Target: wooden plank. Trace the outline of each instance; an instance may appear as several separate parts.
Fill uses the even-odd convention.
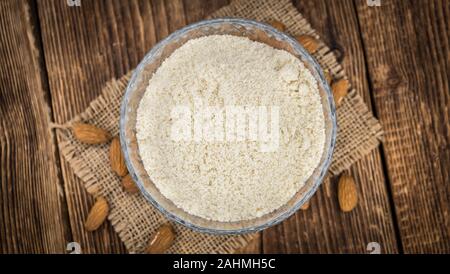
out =
[[[40,20],[53,108],[56,122],[62,123],[85,109],[91,100],[98,96],[102,86],[113,77],[120,77],[135,67],[147,51],[159,40],[165,37],[171,32],[181,27],[198,16],[221,6],[224,1],[210,1],[206,4],[197,2],[191,6],[190,1],[153,1],[141,0],[119,1],[82,1],[81,7],[68,7],[64,1],[43,0],[38,2]],[[64,190],[67,195],[67,200],[74,240],[79,241],[84,253],[113,253],[126,251],[124,247],[110,225],[104,226],[97,232],[87,233],[82,226],[93,200],[83,188],[82,183],[74,174],[66,162],[62,159],[62,171],[65,182]]]
[[[55,141],[49,130],[51,115],[47,94],[46,79],[40,49],[37,42],[36,18],[32,16],[36,11],[32,9],[27,1],[0,1],[0,70],[0,232],[0,253],[64,253],[67,244],[71,238],[66,211],[66,206],[61,186],[62,182],[58,170],[58,162]]]
[[[53,109],[56,123],[62,123],[84,110],[88,105],[99,93],[104,84],[113,77],[119,77],[128,71],[129,62],[133,59],[138,60],[133,56],[140,50],[126,52],[127,46],[138,48],[134,43],[139,43],[140,39],[132,40],[127,38],[134,33],[135,28],[128,22],[123,21],[125,11],[118,0],[110,3],[103,1],[82,1],[81,7],[69,7],[65,1],[49,1],[38,1],[39,15],[44,49]],[[74,241],[79,242],[83,253],[118,253],[125,252],[125,248],[110,225],[103,225],[98,231],[91,233],[85,231],[83,225],[93,201],[92,197],[87,193],[82,184],[65,161],[61,156],[61,165],[63,177],[65,182],[64,191],[67,196],[68,208]],[[126,37],[124,28],[129,29]],[[133,16],[136,22],[140,16]]]
[[[357,1],[357,10],[366,52],[371,84],[373,88],[376,110],[386,132],[383,147],[386,159],[389,178],[392,190],[402,243],[405,253],[450,253],[450,188],[449,184],[450,170],[450,115],[449,111],[450,99],[449,81],[450,71],[449,21],[450,15],[450,1],[441,1],[381,1],[381,7],[368,7],[365,1]]]
[[[371,242],[378,242],[381,246],[381,253],[394,253],[398,252],[395,230],[386,187],[379,150],[376,150],[352,167],[351,172],[355,178],[358,186],[359,202],[358,207],[350,213],[342,213],[339,209],[337,198],[336,182],[337,178],[326,180],[311,201],[311,207],[306,211],[300,211],[280,225],[263,232],[263,247],[265,253],[367,253],[367,245]],[[358,23],[354,6],[352,1],[310,1],[295,1],[298,9],[321,35],[326,43],[338,53],[351,82],[370,107],[371,103],[362,45],[358,30]]]

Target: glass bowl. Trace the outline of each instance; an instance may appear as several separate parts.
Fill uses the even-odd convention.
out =
[[[336,119],[334,102],[330,88],[318,63],[296,40],[268,25],[250,20],[242,19],[223,18],[202,21],[188,26],[173,33],[156,45],[144,58],[134,72],[128,86],[121,106],[120,129],[121,144],[129,172],[145,198],[170,219],[197,231],[216,234],[238,234],[255,232],[277,224],[287,218],[300,208],[315,192],[322,181],[330,164],[336,137]],[[249,39],[267,44],[275,48],[285,50],[298,57],[312,73],[318,82],[325,120],[326,137],[324,150],[320,163],[301,189],[285,205],[270,213],[254,219],[235,222],[224,222],[208,220],[188,213],[177,206],[161,194],[147,173],[140,158],[135,128],[137,111],[140,101],[153,74],[167,57],[186,42],[191,39],[215,34],[222,35],[226,34],[231,35],[248,37]]]

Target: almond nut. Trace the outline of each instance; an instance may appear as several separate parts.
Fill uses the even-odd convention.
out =
[[[94,231],[98,229],[102,224],[105,220],[108,215],[109,211],[109,207],[107,202],[105,198],[103,197],[98,197],[94,205],[92,207],[89,213],[85,223],[85,227],[87,231]]]
[[[89,144],[102,144],[108,142],[111,138],[111,136],[108,131],[89,124],[81,123],[75,123],[72,127],[73,132],[76,139],[81,142]]]
[[[129,174],[122,178],[122,186],[125,192],[132,194],[136,193],[140,190],[139,189],[133,180],[130,174]]]
[[[280,21],[274,20],[268,20],[270,21],[266,22],[276,29],[282,32],[284,32],[286,30],[286,26],[282,23]]]
[[[340,177],[338,184],[338,199],[340,207],[343,212],[348,212],[352,210],[356,207],[358,199],[356,185],[354,179],[349,175],[345,174]]]
[[[112,169],[117,175],[121,177],[125,176],[129,173],[128,172],[123,154],[121,149],[120,140],[117,136],[112,140],[110,148],[110,164]]]
[[[332,88],[333,95],[336,106],[340,106],[345,96],[347,96],[350,85],[349,81],[346,79],[342,79],[338,81],[333,83],[331,88]]]
[[[297,41],[310,53],[312,53],[316,52],[319,48],[319,43],[317,39],[309,35],[300,35],[296,37]]]
[[[165,252],[173,243],[175,239],[175,233],[173,228],[171,224],[167,223],[163,225],[162,225],[151,238],[145,251],[148,254],[160,254]]]

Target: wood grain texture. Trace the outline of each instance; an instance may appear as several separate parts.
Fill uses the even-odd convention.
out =
[[[41,53],[36,41],[36,33],[29,3],[25,1],[0,1],[0,39],[1,43],[0,52],[0,135],[0,253],[60,253],[65,252],[65,248],[71,237],[65,212],[65,202],[58,170],[59,164],[56,155],[56,148],[54,140],[48,128],[51,117],[48,101]]]
[[[449,87],[450,65],[449,27],[450,9],[450,1],[382,1],[381,7],[368,7],[365,1],[357,1],[358,16],[364,41],[371,84],[377,113],[386,132],[383,147],[386,159],[389,178],[391,184],[399,228],[405,253],[450,253],[450,138],[450,91]]]
[[[139,14],[130,14],[136,6],[127,5],[126,9],[121,7],[123,1],[115,1],[109,4],[105,1],[82,1],[82,7],[70,7],[63,1],[53,1],[38,1],[39,18],[41,26],[43,46],[45,51],[49,84],[55,121],[62,123],[84,110],[88,105],[99,93],[103,85],[113,77],[119,77],[125,73],[132,62],[137,62],[138,44],[143,41],[134,37],[134,30],[140,30],[131,24],[140,20]],[[86,191],[81,180],[77,178],[68,164],[61,156],[61,167],[64,180],[64,190],[67,196],[68,209],[73,237],[74,241],[80,243],[83,253],[122,253],[126,251],[122,243],[109,224],[101,226],[99,230],[92,232],[87,232],[83,226],[94,200]],[[135,18],[133,22],[124,22],[122,18]],[[125,51],[129,47],[136,49],[129,54]],[[130,31],[125,31],[117,28],[126,28]]]
[[[337,178],[327,179],[311,200],[311,207],[305,211],[300,211],[288,220],[275,228],[264,231],[264,252],[276,253],[367,253],[367,244],[371,242],[379,242],[383,253],[394,253],[398,252],[394,226],[379,151],[375,150],[352,167],[351,172],[357,183],[359,198],[359,203],[356,209],[349,213],[340,212],[337,196]],[[297,8],[310,22],[313,27],[319,32],[328,46],[334,50],[346,71],[350,81],[369,106],[371,102],[366,73],[363,49],[359,35],[357,17],[353,1],[320,1],[295,1]]]

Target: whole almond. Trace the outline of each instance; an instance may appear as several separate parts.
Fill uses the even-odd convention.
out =
[[[319,43],[317,39],[309,35],[300,35],[296,37],[297,41],[310,53],[312,53],[316,52],[319,48]]]
[[[332,89],[334,99],[336,106],[340,106],[342,102],[342,101],[348,93],[348,91],[350,87],[349,81],[346,79],[342,79],[333,83],[331,87]]]
[[[307,202],[303,204],[300,208],[302,210],[308,210],[310,206],[310,200],[307,201]]]
[[[343,212],[348,212],[352,210],[356,207],[358,199],[356,185],[354,179],[349,175],[345,174],[340,177],[338,184],[338,199],[340,207]]]
[[[117,175],[121,177],[125,176],[129,173],[128,172],[123,154],[121,148],[120,143],[120,139],[116,136],[112,141],[110,147],[110,164],[112,169]]]
[[[72,127],[73,132],[76,139],[81,142],[89,144],[102,144],[108,142],[111,138],[111,136],[108,131],[89,124],[81,123],[75,123]]]
[[[286,26],[282,23],[280,21],[274,20],[269,20],[267,23],[271,25],[273,27],[282,32],[284,32],[286,30]]]
[[[99,197],[94,204],[91,209],[86,220],[85,225],[86,230],[90,231],[94,231],[98,229],[100,227],[107,217],[109,212],[109,207],[107,202],[105,198],[103,197]]]
[[[159,228],[151,238],[145,251],[148,254],[160,254],[165,252],[173,243],[175,239],[175,233],[173,228],[171,224],[167,223],[166,223]]]
[[[130,174],[129,174],[122,178],[122,185],[125,192],[132,194],[137,193],[139,190],[139,188],[137,187]]]

